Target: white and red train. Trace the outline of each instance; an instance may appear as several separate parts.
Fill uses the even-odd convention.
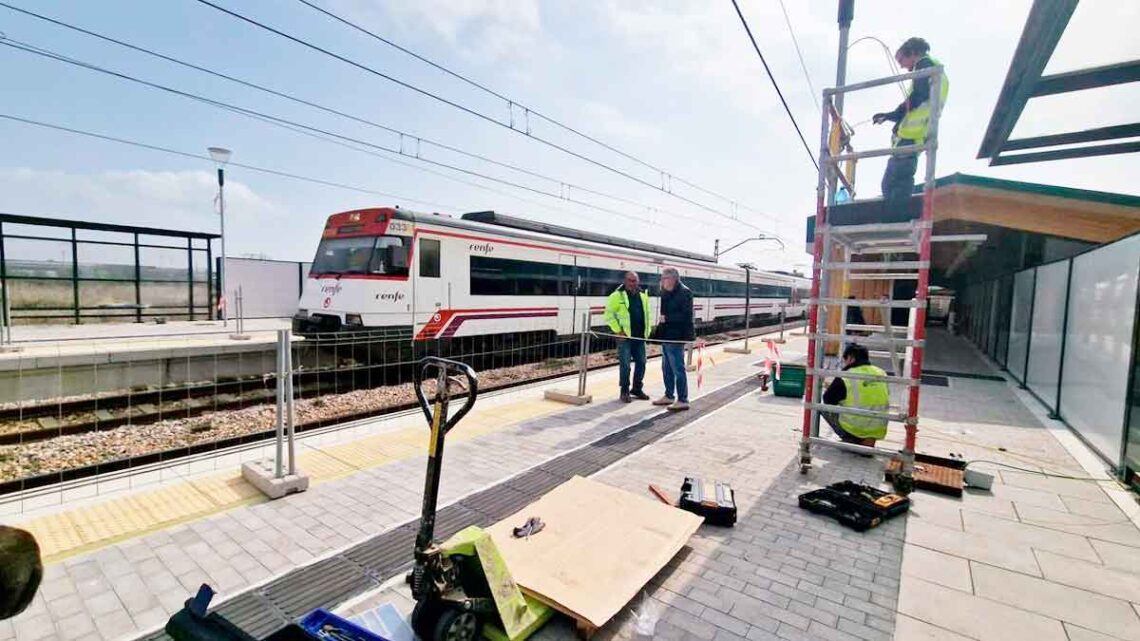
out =
[[[693,293],[697,327],[724,326],[742,323],[745,310],[745,270],[718,264],[712,257],[609,236],[502,216],[489,211],[466,214],[459,218],[388,208],[347,211],[329,216],[292,325],[299,334],[368,331],[380,336],[424,341],[526,333],[572,334],[581,331],[583,315],[589,313],[591,326],[600,326],[606,296],[621,284],[624,272],[637,271],[652,294],[656,293],[660,271],[667,266],[675,267]],[[788,274],[752,271],[750,307],[755,318],[804,315],[811,280]],[[651,312],[656,316],[658,300],[653,296]]]

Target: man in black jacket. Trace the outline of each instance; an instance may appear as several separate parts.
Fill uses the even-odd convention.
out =
[[[655,332],[655,338],[662,341],[662,368],[666,395],[654,401],[654,405],[667,406],[670,411],[689,410],[687,379],[684,360],[684,343],[695,340],[695,333],[693,309],[693,293],[681,281],[677,270],[668,266],[662,270],[660,282],[662,288],[660,309],[661,321]]]

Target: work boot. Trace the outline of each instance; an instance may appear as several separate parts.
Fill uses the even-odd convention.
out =
[[[653,401],[652,404],[656,406],[665,406],[672,405],[675,401],[672,397],[666,396],[660,398]]]
[[[632,401],[631,395],[627,392],[623,392],[620,396],[621,402],[626,403],[631,403]]]
[[[682,411],[689,410],[690,406],[688,402],[679,401],[670,405],[667,409],[670,411]]]
[[[631,391],[630,395],[633,399],[647,401],[651,398],[641,390]]]

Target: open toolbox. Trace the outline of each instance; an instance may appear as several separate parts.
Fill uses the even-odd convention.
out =
[[[832,517],[843,525],[858,531],[864,531],[877,526],[884,521],[908,511],[911,502],[908,498],[851,481],[843,481],[826,487],[808,492],[798,497],[799,506],[812,512]]]

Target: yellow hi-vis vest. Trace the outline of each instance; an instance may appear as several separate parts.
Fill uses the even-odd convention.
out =
[[[614,334],[623,333],[627,336],[632,336],[632,327],[630,311],[630,297],[622,285],[611,293],[607,299],[603,316],[604,320]],[[638,298],[644,312],[644,335],[635,338],[649,338],[651,330],[650,304],[648,294],[645,290],[640,290]]]
[[[903,117],[895,133],[894,141],[896,145],[903,139],[912,141],[916,144],[923,144],[928,132],[931,114],[929,99],[924,102],[911,108]],[[939,111],[945,106],[948,95],[949,85],[948,77],[943,66],[941,75],[940,88]],[[935,66],[942,67],[941,63],[930,56],[925,56]],[[920,82],[928,82],[929,78],[921,78]]]
[[[840,406],[882,412],[889,412],[889,388],[885,382],[878,381],[845,379],[846,397],[841,401]],[[857,438],[883,439],[887,433],[888,421],[882,418],[843,414],[838,416],[840,427]],[[855,374],[887,376],[883,369],[873,365],[867,364],[851,368],[846,371]]]

